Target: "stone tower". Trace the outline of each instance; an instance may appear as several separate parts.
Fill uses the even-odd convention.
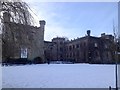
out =
[[[23,58],[27,58],[29,60],[33,60],[37,57],[40,57],[43,63],[44,61],[44,36],[45,22],[44,20],[40,21],[40,27],[36,27],[28,25],[21,24],[13,22],[10,21],[10,17],[9,13],[4,12],[6,13],[3,14],[4,22],[3,35],[2,34],[3,38],[2,45],[3,49],[2,52],[3,56],[2,54],[2,59],[6,60],[8,58],[16,59]]]

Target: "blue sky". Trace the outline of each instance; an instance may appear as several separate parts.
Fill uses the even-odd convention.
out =
[[[37,15],[35,16],[36,20],[36,25],[38,25],[38,20],[44,20],[46,21],[45,32],[45,40],[49,40],[49,41],[53,38],[57,36],[62,37],[68,37],[69,39],[73,39],[78,37],[82,37],[85,36],[87,30],[91,30],[91,35],[98,37],[103,33],[112,34],[113,32],[113,20],[116,28],[118,27],[117,24],[118,17],[117,2],[30,2],[27,4],[29,4],[33,11]]]

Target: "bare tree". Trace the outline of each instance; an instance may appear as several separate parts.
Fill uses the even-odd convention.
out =
[[[0,9],[0,17],[1,21],[0,19],[1,23],[3,20],[3,14],[4,12],[8,12],[10,14],[10,18],[11,22],[20,23],[20,24],[29,25],[34,25],[34,19],[31,14],[29,10],[31,10],[29,6],[28,7],[27,3],[20,1],[22,2],[9,2],[10,1],[8,0],[8,2],[1,2],[0,3],[1,8]]]
[[[114,41],[114,45],[115,59],[115,74],[116,78],[115,76],[116,80],[116,90],[118,90],[118,66],[119,60],[118,62],[119,58],[118,54],[119,50],[119,46],[120,48],[119,43],[120,43],[119,40],[120,39],[119,36],[118,29],[115,28],[114,24],[113,22],[113,27],[114,39],[115,43]]]
[[[14,2],[14,0],[8,0],[7,2],[1,1],[0,2],[0,29],[1,33],[0,35],[2,35],[2,52],[3,56],[1,56],[6,58],[7,57],[14,56],[14,52],[16,51],[16,48],[14,48],[15,46],[18,47],[20,47],[15,44],[19,44],[18,43],[22,45],[25,39],[21,39],[21,37],[23,37],[27,38],[27,36],[28,35],[23,35],[26,31],[26,34],[30,31],[28,30],[29,31],[25,30],[27,31],[21,30],[20,27],[18,31],[16,28],[18,27],[16,26],[14,26],[16,27],[12,26],[14,22],[15,25],[17,25],[15,23],[22,24],[28,26],[26,25],[34,26],[34,18],[31,13],[30,10],[31,10],[29,6],[28,7],[27,3],[20,1],[22,2]],[[7,23],[4,21],[9,20],[10,22],[11,23]],[[17,42],[17,39],[20,41]],[[16,35],[17,37],[17,38],[16,40]],[[8,17],[6,16],[9,15]],[[17,31],[15,31],[16,29]],[[16,32],[18,33],[15,33]]]

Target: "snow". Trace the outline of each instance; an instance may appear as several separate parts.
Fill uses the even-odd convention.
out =
[[[37,65],[33,65],[15,66],[6,66],[8,67],[3,66],[2,69],[2,87],[5,88],[108,88],[109,86],[114,87],[115,87],[115,65],[101,65],[93,64],[95,65],[87,64],[48,64],[39,64]]]
[[[118,66],[118,86],[120,89],[120,63]]]
[[[0,90],[2,89],[2,73],[1,62],[0,65]]]

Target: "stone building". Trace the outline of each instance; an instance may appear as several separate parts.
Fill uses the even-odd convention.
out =
[[[4,23],[2,35],[2,59],[5,60],[8,58],[12,58],[16,59],[21,58],[26,58],[30,60],[32,60],[37,57],[40,57],[43,63],[44,61],[44,35],[45,21],[43,20],[38,23],[40,23],[40,27],[36,27],[28,25],[25,25],[17,23],[11,22],[10,19],[11,19],[9,13],[5,12],[3,15],[4,22],[2,23]]]
[[[53,47],[53,43],[48,41],[44,41],[44,48],[45,60],[53,60],[53,56],[52,51]]]
[[[60,60],[73,61],[77,63],[112,63],[114,59],[114,49],[113,51],[114,43],[114,37],[111,35],[105,35],[105,33],[101,34],[101,37],[98,37],[90,36],[90,30],[87,31],[87,36],[79,38],[69,41],[64,38],[56,37],[58,38],[53,38],[51,43],[52,44],[51,49],[49,53],[51,53],[51,57],[52,56],[54,57],[50,59],[52,60]],[[47,58],[49,58],[48,56]]]
[[[113,36],[109,35],[102,34],[102,36],[100,37],[96,37],[90,36],[90,31],[88,31],[87,36],[80,38],[79,38],[75,40],[70,41],[66,43],[66,59],[70,59],[75,60],[75,62],[91,63],[111,63],[114,58],[113,55],[114,54],[113,49],[113,41],[114,43],[113,39],[114,40]]]
[[[64,51],[65,53],[65,48],[64,50],[65,44],[65,38],[64,38],[56,37],[58,38],[53,38],[52,41],[54,45],[53,44],[54,48],[52,49],[53,53],[53,56],[54,54],[53,60],[64,60],[65,58],[64,59],[65,56]]]
[[[58,38],[54,38],[53,37],[52,42],[45,41],[45,48],[46,46],[45,51],[45,58],[48,60],[64,60],[65,58],[65,53],[64,55],[65,49],[64,50],[65,44],[65,38],[57,37]]]

